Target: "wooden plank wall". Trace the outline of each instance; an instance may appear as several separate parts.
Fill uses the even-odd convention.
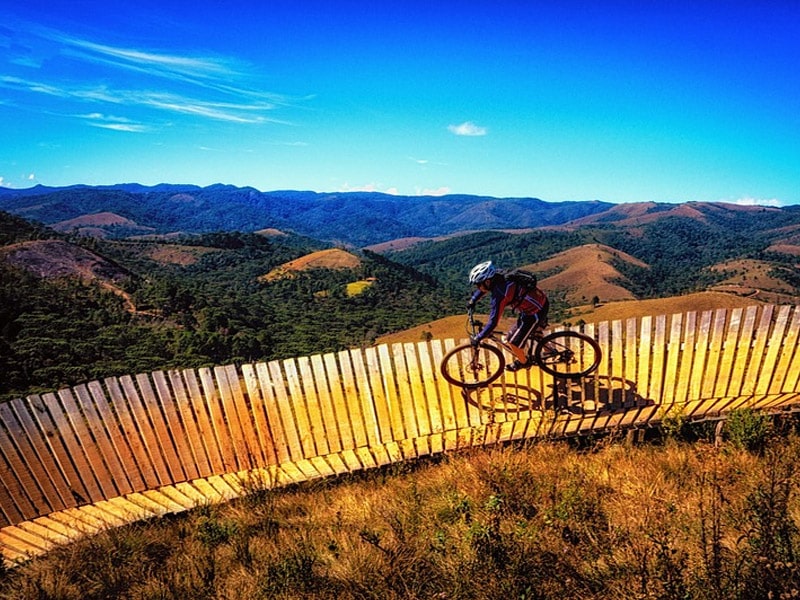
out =
[[[0,546],[5,557],[18,557],[70,538],[77,522],[89,530],[171,510],[183,510],[200,502],[233,497],[242,491],[248,473],[260,473],[270,486],[367,468],[464,447],[524,438],[578,435],[604,429],[655,425],[666,416],[680,414],[689,418],[718,418],[740,406],[772,410],[796,408],[800,400],[800,307],[757,305],[747,308],[648,317],[588,325],[584,330],[600,341],[604,358],[596,374],[583,381],[559,385],[536,368],[508,375],[489,389],[465,394],[440,378],[437,365],[454,340],[399,344],[263,363],[150,373],[107,379],[0,404]],[[565,410],[551,411],[557,398]]]

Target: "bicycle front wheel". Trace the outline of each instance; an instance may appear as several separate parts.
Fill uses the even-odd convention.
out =
[[[534,358],[542,370],[553,376],[575,379],[592,373],[598,366],[601,360],[602,353],[599,344],[592,338],[585,334],[574,331],[558,331],[541,338],[534,351]]]
[[[491,344],[482,342],[476,347],[469,343],[457,346],[445,354],[440,365],[441,374],[449,383],[464,388],[475,388],[487,386],[498,378],[502,374],[505,363],[503,352],[497,347]]]

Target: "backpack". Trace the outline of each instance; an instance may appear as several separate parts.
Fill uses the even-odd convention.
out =
[[[510,305],[512,309],[515,309],[528,292],[536,289],[538,281],[537,276],[530,271],[524,269],[517,268],[513,269],[500,271],[507,281],[515,283],[517,287],[513,300]]]
[[[506,279],[515,283],[526,291],[535,289],[537,286],[538,280],[536,275],[530,271],[524,269],[517,268],[513,269],[507,270],[501,272]]]

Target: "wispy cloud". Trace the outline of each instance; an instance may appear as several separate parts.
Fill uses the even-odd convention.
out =
[[[14,89],[79,101],[135,107],[143,107],[176,113],[235,123],[251,124],[268,123],[287,123],[284,121],[266,116],[275,106],[271,103],[211,101],[164,91],[121,89],[113,89],[106,86],[90,87],[78,87],[67,84],[57,85],[7,76],[0,76],[0,88]]]
[[[263,90],[255,67],[231,58],[184,55],[99,43],[50,29],[34,28],[30,33],[51,43],[58,43],[58,53],[63,57],[106,68],[104,74],[87,68],[82,80],[48,77],[42,72],[38,80],[7,75],[0,77],[0,87],[85,103],[115,105],[119,113],[126,109],[150,109],[205,119],[244,124],[287,123],[270,115],[278,109],[290,106],[301,100]],[[124,131],[143,131],[148,128],[140,123],[115,121],[89,121],[93,126]],[[116,77],[115,71],[134,71],[140,78]]]
[[[138,133],[147,131],[149,128],[143,124],[134,122],[124,117],[119,117],[111,115],[107,115],[100,113],[92,113],[83,115],[76,115],[88,122],[92,126],[111,130]]]
[[[455,125],[449,125],[448,130],[452,133],[459,136],[484,136],[488,134],[488,129],[485,127],[476,125],[475,123],[469,121]]]

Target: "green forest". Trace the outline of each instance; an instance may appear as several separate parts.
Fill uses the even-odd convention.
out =
[[[109,376],[161,370],[257,361],[338,350],[372,343],[378,335],[424,322],[455,311],[458,304],[433,278],[376,255],[365,254],[360,268],[343,270],[317,269],[298,273],[295,277],[264,283],[257,278],[283,263],[323,247],[318,242],[294,237],[278,243],[259,235],[227,232],[185,238],[177,243],[206,250],[195,264],[186,266],[164,265],[145,258],[148,242],[73,239],[131,272],[124,285],[138,311],[127,311],[123,298],[98,286],[75,279],[44,279],[0,261],[0,395],[7,398]],[[52,237],[52,233],[8,215],[0,215],[2,244]],[[374,284],[353,296],[346,294],[347,283],[374,277]]]
[[[641,259],[648,267],[634,267],[620,260],[616,267],[629,281],[625,283],[637,298],[666,297],[705,289],[726,275],[708,268],[729,258],[759,258],[772,264],[772,274],[797,289],[800,279],[795,257],[768,250],[787,218],[765,213],[761,219],[729,212],[719,219],[663,218],[637,228],[620,227],[611,221],[577,229],[539,229],[524,233],[484,231],[418,244],[400,252],[378,253],[348,249],[362,260],[355,269],[319,269],[297,272],[293,277],[264,282],[258,278],[288,261],[325,248],[331,244],[292,234],[272,237],[251,233],[220,231],[168,240],[189,249],[202,249],[193,265],[164,264],[148,257],[161,242],[126,239],[102,239],[61,235],[43,226],[0,211],[0,247],[28,240],[58,238],[81,246],[107,259],[127,275],[121,285],[137,309],[133,313],[120,295],[76,278],[43,279],[0,259],[0,398],[18,397],[104,377],[169,369],[271,360],[371,345],[378,336],[463,312],[469,289],[465,275],[476,262],[491,259],[502,268],[534,263],[581,244],[602,243]],[[551,320],[556,322],[568,306],[557,291],[551,294]],[[359,294],[348,294],[347,284],[368,279],[374,281]],[[539,273],[541,279],[553,273]]]

